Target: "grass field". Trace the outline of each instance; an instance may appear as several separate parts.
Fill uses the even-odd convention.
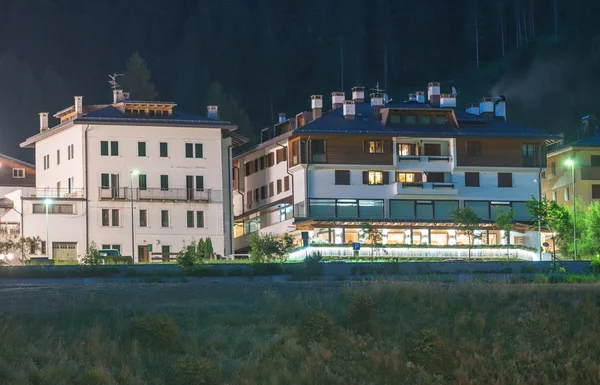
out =
[[[320,283],[288,282],[279,284],[241,283],[216,284],[198,283],[42,287],[0,286],[0,384],[13,384],[367,384],[600,384],[600,286],[595,284],[579,285],[529,285],[356,282]]]

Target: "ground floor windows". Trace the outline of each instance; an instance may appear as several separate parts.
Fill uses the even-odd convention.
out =
[[[360,199],[362,200],[352,199],[310,199],[310,216],[313,218],[344,218],[353,219],[357,218],[372,219],[380,219],[384,218],[384,201],[380,200]]]
[[[390,219],[409,220],[450,220],[451,213],[458,207],[458,201],[450,200],[439,201],[431,200],[390,200]]]

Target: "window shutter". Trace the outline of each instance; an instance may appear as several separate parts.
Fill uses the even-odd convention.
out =
[[[368,180],[369,174],[368,176],[368,171],[363,171],[363,184],[368,184]]]
[[[281,162],[281,149],[277,149],[276,152],[276,160],[277,164]]]
[[[392,149],[392,141],[390,140],[385,140],[384,139],[383,146],[384,153],[389,154],[390,154],[393,152]]]
[[[364,148],[363,147],[364,153],[369,153],[369,142],[368,140],[364,140],[363,144]]]
[[[383,183],[384,185],[388,185],[389,183],[389,172],[385,171],[383,173]]]
[[[414,176],[414,181],[417,182],[422,182],[422,173],[415,173]]]

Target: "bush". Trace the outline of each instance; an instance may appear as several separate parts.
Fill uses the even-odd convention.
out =
[[[600,273],[600,258],[597,257],[597,258],[592,259],[590,265],[591,272],[596,273]]]
[[[437,330],[433,329],[426,329],[420,331],[411,341],[412,346],[410,354],[411,359],[426,369],[439,373],[444,373],[452,369],[452,357],[446,343]]]
[[[47,258],[31,258],[31,259],[23,261],[23,265],[30,266],[51,266],[55,265],[55,261]]]
[[[253,276],[260,276],[281,275],[283,272],[283,268],[281,264],[277,263],[253,263],[251,266],[251,272]]]
[[[304,265],[306,274],[311,275],[321,275],[323,268],[322,259],[322,254],[319,252],[315,252],[305,258]]]
[[[172,366],[171,369],[172,384],[177,385],[207,385],[220,383],[218,376],[218,370],[208,359],[188,356],[184,356],[176,361]]]
[[[116,264],[114,265],[123,264],[133,264],[133,258],[130,256],[108,256],[104,258],[104,263],[107,264]]]
[[[334,338],[338,331],[336,323],[332,316],[328,313],[324,311],[316,311],[307,314],[301,318],[300,324],[298,328],[300,340],[305,343],[310,341],[321,342],[330,338]]]
[[[89,247],[86,253],[86,254],[83,255],[82,260],[82,264],[93,266],[99,265],[102,261],[103,259],[98,250],[96,245],[93,241]]]
[[[348,326],[352,329],[359,333],[368,333],[374,330],[375,312],[375,303],[372,297],[362,292],[357,292],[351,296],[348,307]]]
[[[177,327],[172,318],[165,314],[150,314],[150,315],[135,317],[131,322],[131,329],[132,337],[139,342],[142,346],[159,350],[169,350],[175,347],[178,342],[178,332]]]

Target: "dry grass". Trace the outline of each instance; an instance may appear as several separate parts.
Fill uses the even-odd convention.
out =
[[[210,284],[200,283],[48,287],[0,287],[0,383],[13,384],[384,384],[600,384],[600,285],[533,285],[391,283],[377,282],[367,284],[351,283]],[[366,316],[372,326],[359,334],[349,327],[348,304],[356,292],[373,299],[374,311]],[[319,334],[334,329],[334,339],[320,335],[312,339],[302,335],[312,328]],[[325,329],[313,324],[315,319],[325,319],[329,324]]]

